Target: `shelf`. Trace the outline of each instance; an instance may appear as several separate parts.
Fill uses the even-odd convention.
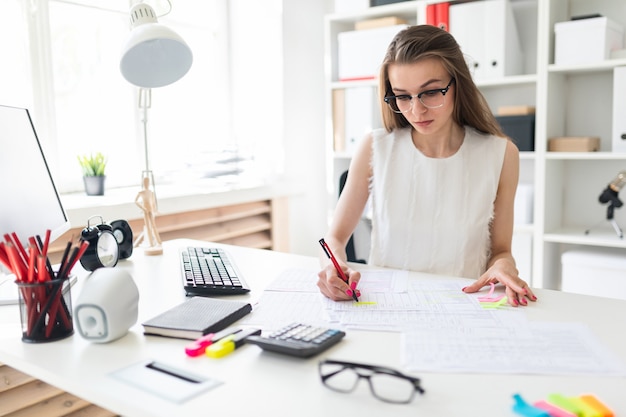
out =
[[[543,241],[553,243],[570,244],[590,246],[605,247],[626,248],[626,239],[620,239],[614,230],[603,226],[602,228],[596,229],[592,229],[589,234],[585,234],[585,229],[582,227],[572,227],[560,229],[549,233],[544,234]]]
[[[547,151],[545,158],[549,160],[621,160],[626,159],[626,153],[600,152],[551,152]]]
[[[548,73],[560,73],[564,74],[606,72],[610,71],[616,67],[626,65],[626,59],[615,59],[596,63],[573,65],[560,65],[554,64],[548,65]]]
[[[518,85],[533,84],[537,82],[537,74],[527,74],[525,75],[518,75],[510,76],[489,80],[485,80],[477,81],[476,84],[479,88],[497,87]]]

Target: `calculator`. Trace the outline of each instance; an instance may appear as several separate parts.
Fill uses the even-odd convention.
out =
[[[254,344],[259,346],[265,350],[298,357],[311,357],[324,351],[337,343],[345,336],[345,332],[335,329],[307,324],[301,323],[291,323],[291,324],[271,333],[268,335],[256,335],[250,336],[245,339],[246,343]]]

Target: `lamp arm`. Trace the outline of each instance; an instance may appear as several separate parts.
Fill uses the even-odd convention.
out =
[[[144,142],[145,169],[145,171],[150,171],[149,157],[148,142],[148,110],[151,106],[151,88],[143,88],[139,87],[139,98],[138,103],[139,107],[142,112],[142,119]]]

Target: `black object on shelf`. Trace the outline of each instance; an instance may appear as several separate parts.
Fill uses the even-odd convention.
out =
[[[372,7],[390,4],[397,3],[407,1],[409,0],[370,0],[370,6]]]
[[[530,115],[508,116],[496,116],[496,119],[500,125],[504,133],[512,139],[520,151],[535,151],[535,114]]]
[[[604,16],[598,13],[591,13],[593,14],[588,14],[582,15],[572,16],[570,20],[574,21],[575,20],[579,20],[595,18],[602,17]]]

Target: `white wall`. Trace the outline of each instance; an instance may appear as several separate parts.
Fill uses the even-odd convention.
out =
[[[287,177],[298,184],[299,192],[291,199],[289,213],[290,247],[292,253],[316,256],[319,252],[318,240],[325,234],[327,227],[327,206],[325,143],[324,36],[323,15],[332,12],[333,0],[284,0],[283,5],[284,53],[284,134]]]

